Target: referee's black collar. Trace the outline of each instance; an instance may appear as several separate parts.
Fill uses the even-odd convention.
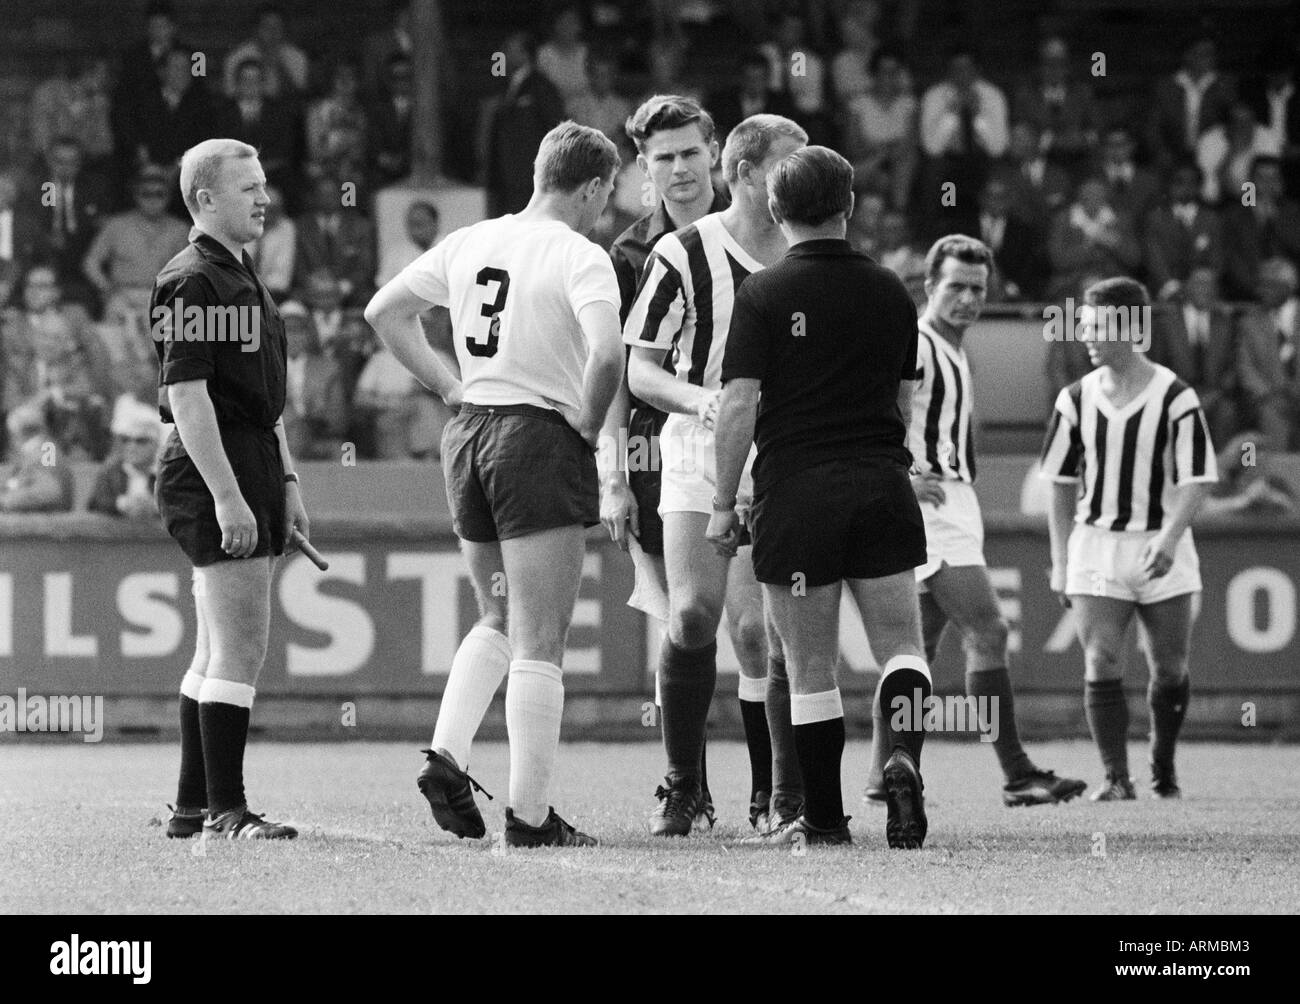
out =
[[[848,240],[844,238],[823,238],[818,239],[802,241],[789,248],[787,254],[791,256],[808,256],[822,254],[844,255],[857,253]]]
[[[192,226],[188,236],[189,241],[210,257],[214,256],[225,260],[227,264],[241,265],[247,272],[253,273],[252,262],[245,250],[241,249],[241,259],[236,259],[225,245],[196,226]]]

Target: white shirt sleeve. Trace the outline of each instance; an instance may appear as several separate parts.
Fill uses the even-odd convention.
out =
[[[422,254],[413,262],[406,266],[399,275],[410,291],[433,305],[448,306],[450,297],[447,267],[450,247],[461,232],[457,231]]]
[[[582,238],[581,243],[574,241],[565,276],[566,288],[570,304],[576,317],[584,307],[596,302],[606,302],[612,305],[616,313],[620,310],[621,300],[616,276],[609,255],[592,242]]]

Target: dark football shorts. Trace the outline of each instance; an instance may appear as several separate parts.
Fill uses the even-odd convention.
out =
[[[662,475],[658,447],[650,447],[651,440],[658,440],[668,414],[649,407],[638,407],[630,417],[628,429],[628,484],[639,510],[639,529],[638,542],[645,553],[661,557],[664,553],[663,522],[658,512]],[[646,445],[637,447],[638,436],[646,440]],[[631,469],[634,463],[638,469]]]
[[[238,560],[221,549],[222,533],[216,517],[214,499],[201,474],[173,431],[163,451],[155,491],[162,523],[196,568],[222,561]],[[284,471],[277,438],[274,432],[249,426],[222,425],[222,443],[244,499],[255,517],[258,541],[250,558],[284,554],[285,549],[284,526],[286,517]]]
[[[458,415],[446,425],[441,443],[446,489],[456,534],[464,540],[481,543],[510,539],[554,528],[575,525],[589,527],[599,524],[599,489],[595,452],[556,410],[529,405],[490,406],[463,404]]]
[[[787,585],[799,580],[809,587],[824,586],[848,578],[878,578],[910,570],[927,562],[924,520],[912,488],[907,468],[889,461],[835,461],[817,465],[780,480],[755,499],[751,520],[753,529],[753,560],[756,577],[762,583]]]

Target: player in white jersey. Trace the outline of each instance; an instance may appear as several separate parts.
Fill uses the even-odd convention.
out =
[[[741,122],[728,136],[723,152],[723,170],[732,192],[732,205],[659,240],[647,264],[638,294],[624,325],[624,340],[631,348],[627,378],[632,394],[669,414],[660,436],[662,477],[659,511],[663,519],[669,614],[658,679],[668,771],[651,824],[653,834],[683,836],[689,833],[701,799],[700,758],[708,712],[716,682],[716,631],[725,605],[731,621],[747,621],[756,649],[765,648],[761,595],[749,558],[734,562],[718,554],[704,536],[714,506],[715,466],[713,431],[721,389],[721,367],[736,288],[750,275],[779,259],[787,245],[768,210],[766,174],[784,157],[807,143],[807,135],[797,124],[780,116],[756,115]],[[797,816],[798,806],[770,806],[783,824]],[[773,733],[775,762],[793,762],[793,752],[775,749],[780,737]],[[751,821],[757,827],[769,806],[751,805]],[[664,358],[672,351],[675,371],[664,370]],[[752,662],[765,671],[766,650]]]
[[[607,254],[586,238],[605,208],[619,162],[615,146],[598,131],[566,121],[544,137],[535,160],[533,197],[523,211],[458,230],[417,259],[376,294],[365,313],[383,341],[416,378],[460,412],[444,431],[442,452],[449,503],[482,615],[455,654],[420,786],[439,825],[460,837],[482,837],[486,831],[466,773],[472,739],[507,672],[506,714],[511,760],[505,842],[514,846],[585,845],[596,842],[561,819],[547,801],[558,744],[564,693],[560,667],[585,553],[584,529],[600,522],[595,448],[604,417],[623,373],[617,280]],[[459,378],[427,344],[417,316],[434,304],[450,308]],[[504,573],[506,597],[495,596],[494,580]]]
[[[1154,797],[1179,797],[1174,758],[1176,741],[1189,701],[1188,650],[1202,586],[1190,525],[1218,474],[1206,420],[1195,391],[1167,368],[1150,362],[1135,346],[1149,344],[1150,302],[1146,288],[1130,278],[1112,278],[1088,287],[1076,330],[1096,369],[1059,393],[1044,448],[1041,475],[1054,482],[1051,515],[1052,589],[1075,613],[1086,666],[1085,710],[1106,771],[1106,783],[1092,798],[1101,801],[1135,799],[1127,758],[1128,712],[1119,657],[1128,624],[1136,612],[1150,673],[1148,700],[1151,718],[1150,764]]]
[[[984,558],[982,517],[974,487],[975,473],[973,386],[963,340],[983,308],[994,265],[992,250],[975,238],[955,233],[938,239],[927,253],[925,288],[928,302],[919,320],[916,378],[908,430],[908,447],[913,459],[912,482],[926,526],[927,562],[915,570],[921,594],[922,627],[927,661],[933,667],[943,632],[950,622],[961,632],[965,657],[966,696],[987,706],[993,746],[1004,775],[1003,800],[1007,806],[1054,804],[1079,796],[1087,784],[1037,768],[1020,742],[1014,712],[1014,698],[1008,671],[1008,625],[999,610]],[[873,763],[866,798],[884,803],[883,773],[889,752],[886,726],[878,695],[874,706]]]

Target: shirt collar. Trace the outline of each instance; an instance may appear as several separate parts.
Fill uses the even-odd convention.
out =
[[[803,241],[793,246],[786,253],[791,256],[803,256],[821,254],[849,254],[855,252],[848,240],[843,238],[825,238]]]
[[[241,259],[236,260],[229,250],[219,241],[210,235],[196,227],[191,227],[188,240],[197,247],[204,256],[210,259],[224,260],[226,263],[240,265],[251,272],[252,264],[246,252],[241,250]]]
[[[666,233],[671,233],[681,228],[671,217],[668,212],[666,201],[661,199],[658,206],[651,216],[646,236],[647,241],[653,242]],[[722,194],[715,190],[713,199],[707,213],[716,213],[728,208],[729,203]]]

